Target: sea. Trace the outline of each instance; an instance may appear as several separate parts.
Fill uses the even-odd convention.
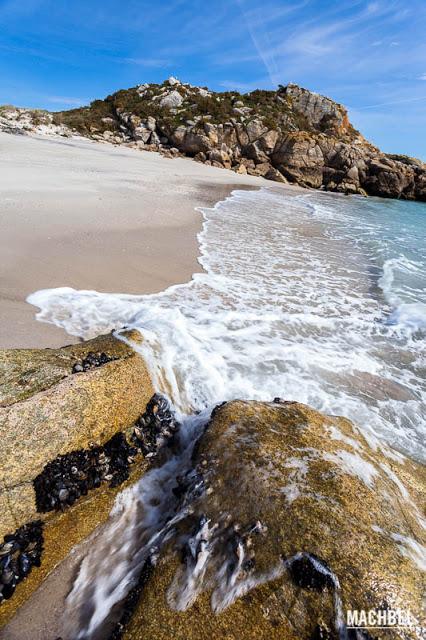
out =
[[[233,398],[270,400],[276,397],[305,403],[328,414],[342,415],[356,422],[373,447],[385,443],[415,459],[425,460],[426,381],[426,204],[421,203],[314,192],[291,192],[274,187],[257,190],[238,190],[212,208],[200,209],[204,224],[199,236],[201,273],[194,274],[192,280],[152,295],[109,294],[66,287],[39,291],[29,296],[28,301],[39,308],[38,319],[62,327],[71,335],[88,338],[113,330],[119,335],[123,327],[139,329],[145,338],[140,349],[150,368],[156,388],[167,395],[181,414],[201,412],[219,402]]]

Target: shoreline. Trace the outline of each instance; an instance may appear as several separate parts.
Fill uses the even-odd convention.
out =
[[[93,220],[88,223],[93,224],[93,228],[91,238],[92,243],[98,234],[101,238],[96,246],[96,259],[101,252],[101,247],[107,245],[113,248],[119,246],[120,241],[125,243],[124,245],[129,252],[134,252],[138,258],[140,238],[149,236],[152,243],[156,243],[152,249],[152,253],[149,252],[149,243],[144,254],[140,259],[144,266],[149,263],[153,271],[152,263],[154,263],[157,257],[164,269],[165,278],[171,278],[184,273],[186,268],[195,260],[197,267],[192,271],[191,276],[194,272],[203,270],[200,264],[194,257],[195,250],[192,254],[188,248],[194,244],[194,240],[197,247],[197,255],[202,255],[202,250],[203,244],[201,235],[201,230],[206,222],[203,215],[198,215],[204,213],[201,209],[207,209],[228,196],[233,190],[240,189],[254,189],[258,186],[265,186],[262,180],[259,185],[245,184],[241,184],[235,181],[228,181],[222,182],[218,179],[212,182],[209,175],[209,181],[205,180],[201,181],[194,177],[192,174],[180,173],[177,169],[174,178],[177,178],[176,182],[169,179],[165,187],[166,193],[152,193],[155,185],[151,184],[145,192],[144,210],[141,217],[147,214],[147,201],[154,206],[155,202],[166,198],[168,203],[173,194],[173,190],[179,186],[185,190],[179,194],[183,197],[178,199],[178,203],[168,215],[166,211],[162,217],[159,215],[158,225],[150,224],[141,229],[131,228],[126,228],[119,234],[118,230],[108,231],[104,230],[98,220],[94,225]],[[342,420],[339,418],[330,418],[330,412],[328,412],[321,418],[320,414],[316,413],[311,415],[312,419],[310,428],[307,424],[306,416],[298,413],[291,416],[291,427],[288,432],[288,437],[291,438],[300,433],[304,433],[301,441],[295,441],[291,447],[283,450],[283,454],[289,461],[291,465],[284,465],[284,472],[281,468],[278,472],[283,474],[280,483],[280,495],[281,497],[283,485],[287,490],[288,504],[283,512],[283,522],[288,522],[288,509],[294,508],[290,505],[300,496],[294,494],[295,488],[294,466],[292,466],[293,456],[295,449],[303,452],[307,450],[305,436],[307,429],[311,429],[312,435],[312,443],[317,445],[319,438],[318,453],[319,458],[323,457],[323,462],[335,465],[331,469],[331,473],[325,475],[326,481],[330,483],[330,486],[324,485],[327,492],[326,495],[331,495],[333,500],[341,495],[341,484],[339,479],[341,474],[346,474],[346,483],[349,483],[350,491],[346,497],[344,505],[347,509],[348,500],[351,496],[359,494],[360,488],[364,491],[368,490],[373,491],[373,484],[372,479],[379,478],[381,483],[385,483],[386,488],[389,485],[394,492],[397,488],[402,492],[400,482],[395,474],[394,470],[395,466],[405,460],[405,456],[400,456],[397,454],[390,458],[392,462],[392,467],[388,473],[387,463],[391,464],[387,458],[377,458],[376,462],[376,466],[372,466],[372,456],[376,455],[377,451],[368,440],[364,438],[357,444],[357,438],[361,435],[356,428],[348,427],[348,420],[343,420],[340,422],[332,422],[335,428],[334,433],[338,437],[333,437],[333,432],[330,432],[330,419],[335,420]],[[21,606],[16,609],[13,617],[0,631],[0,638],[7,640],[24,640],[27,638],[33,640],[45,638],[47,632],[52,638],[63,634],[63,629],[61,625],[61,614],[65,609],[65,602],[71,588],[74,583],[75,577],[78,570],[78,566],[82,558],[86,556],[90,558],[89,549],[96,547],[96,539],[101,540],[98,550],[106,550],[106,556],[108,553],[108,546],[102,547],[102,533],[104,526],[109,526],[101,523],[95,531],[95,533],[90,533],[82,538],[82,540],[73,545],[70,551],[63,555],[62,559],[52,566],[45,575],[37,588],[32,591],[30,588],[28,599],[23,599]],[[281,209],[274,202],[268,209],[268,202],[264,203],[255,208],[252,205],[251,199],[252,194],[247,194],[248,205],[244,211],[244,215],[237,219],[232,227],[232,216],[220,215],[219,222],[223,228],[223,234],[218,240],[218,246],[224,250],[223,255],[227,257],[244,256],[244,252],[246,245],[248,248],[248,255],[250,255],[248,239],[244,234],[251,234],[255,239],[259,246],[267,246],[267,242],[263,245],[259,227],[263,220],[259,219],[258,212],[262,213],[264,207],[266,212],[269,212],[270,215],[275,214],[276,218],[272,217],[270,225],[262,225],[266,229],[272,229],[272,231],[283,224],[283,216],[287,215],[287,223],[292,224],[300,223],[300,211],[294,210],[291,206],[287,205]],[[257,427],[253,428],[253,413],[250,408],[250,429],[255,429],[253,432],[249,431],[243,434],[243,439],[235,446],[236,455],[235,460],[239,461],[242,455],[246,456],[250,463],[251,469],[252,455],[250,451],[250,445],[245,451],[245,445],[251,441],[254,435],[259,443],[268,442],[271,437],[270,445],[270,449],[264,448],[264,454],[276,450],[280,451],[283,442],[286,443],[286,438],[281,438],[281,434],[276,430],[276,419],[278,415],[274,415],[271,424],[271,428],[266,430],[262,420]],[[267,412],[271,411],[272,406],[274,412],[279,412],[283,411],[292,413],[295,409],[295,401],[291,393],[291,379],[288,379],[278,387],[284,389],[290,401],[285,400],[281,400],[273,393],[263,393],[263,397],[277,397],[273,402],[266,402],[263,410]],[[207,470],[215,472],[216,459],[218,459],[217,452],[223,451],[225,447],[224,445],[229,446],[230,440],[221,441],[221,425],[217,432],[207,442],[205,450],[207,452],[213,451],[211,461],[211,465]],[[248,506],[250,510],[254,504],[253,514],[258,518],[260,523],[266,522],[266,527],[265,531],[273,530],[271,523],[275,522],[275,512],[262,514],[259,516],[258,510],[262,502],[259,498],[259,494],[255,492],[251,495],[248,491]],[[100,255],[104,259],[105,269],[101,274],[105,279],[110,276],[117,279],[119,286],[121,274],[124,269],[124,264],[117,264],[117,258],[115,253],[112,257],[109,252],[106,256]],[[152,287],[154,287],[154,277],[159,275],[156,273],[152,273],[147,269],[143,269],[139,263],[135,263],[134,267],[135,273],[129,272],[128,278],[125,281],[126,286],[130,287],[132,283],[136,282],[138,287],[141,278],[143,277],[150,281]],[[344,374],[349,373],[347,381],[352,387],[359,382],[361,391],[371,392],[371,389],[377,389],[380,379],[371,377],[362,377],[358,378],[349,371]],[[334,551],[329,552],[329,547],[316,547],[312,548],[312,541],[306,535],[302,525],[300,536],[296,541],[297,546],[292,548],[307,548],[308,544],[311,553],[318,554],[322,558],[324,549],[334,557]],[[220,504],[223,504],[228,495],[233,495],[233,485],[232,478],[236,477],[240,478],[240,474],[235,474],[235,464],[231,464],[228,471],[227,467],[223,469],[223,475],[217,476],[222,484],[222,477],[226,483],[228,478],[231,480],[221,498]],[[174,243],[179,242],[178,237],[181,237],[183,247],[186,252],[184,255],[172,255],[180,269],[179,274],[173,272],[173,265],[167,261],[167,250],[173,251]],[[140,622],[140,608],[144,608],[146,594],[143,593],[137,610],[129,624],[129,634],[133,633],[134,626],[137,630],[140,628],[141,638],[144,631]],[[309,254],[309,248],[306,243],[311,236],[311,230],[315,231],[315,223],[304,227],[303,231],[300,235],[301,248],[303,260],[306,261],[306,250]],[[345,540],[352,541],[352,526],[347,527],[348,531],[346,539],[346,524],[349,518],[344,518],[340,526],[336,527],[340,537],[339,544],[340,548],[345,548]],[[238,402],[232,409],[229,415],[232,422],[225,424],[225,433],[229,434],[235,423],[235,415],[234,411],[239,402],[246,403],[251,400],[237,401],[230,399],[227,404]],[[85,376],[98,375],[104,374],[109,370],[100,368],[95,372],[87,372],[83,371],[77,372],[78,377],[71,379],[71,387]],[[100,584],[100,578],[102,578],[102,562],[93,562],[93,585]],[[245,485],[250,486],[254,485],[257,487],[263,477],[263,467],[259,465],[260,476],[246,476],[251,481]],[[168,310],[175,310],[175,300],[172,296],[161,309],[162,313],[167,314]],[[241,513],[245,516],[244,512],[238,512],[238,507],[241,501],[237,500],[232,505],[235,510],[236,523],[242,520]],[[368,516],[365,523],[361,521],[364,530],[371,536],[371,523]],[[288,188],[284,187],[288,194],[294,195],[306,191],[299,188]],[[157,592],[156,576],[158,573],[153,575],[153,582],[149,583],[148,590]],[[85,271],[84,270],[80,275],[77,268],[75,272],[75,277],[84,277],[89,278],[95,274]],[[80,503],[82,510],[93,513],[93,504],[85,503]],[[88,308],[86,303],[82,306],[83,324],[87,321],[88,316]],[[306,474],[301,478],[295,479],[303,491],[306,486]],[[92,255],[89,251],[88,255],[83,254],[79,256],[81,261],[90,263]],[[242,245],[236,249],[237,253],[232,255],[233,246],[227,246],[227,241],[230,245],[235,244],[236,238]],[[307,464],[311,464],[311,458],[308,463],[302,453],[300,460],[301,469],[305,468]],[[383,522],[379,521],[381,526],[377,526],[379,533],[375,532],[379,540],[381,546],[383,544],[381,527]],[[266,199],[270,197],[273,189],[268,189],[264,192],[258,194],[261,200],[264,195]],[[69,217],[64,221],[68,226],[65,230],[70,233],[70,229],[75,221]],[[287,238],[281,238],[281,246],[284,246],[291,251],[291,245]],[[38,323],[34,323],[34,317],[30,322],[38,327],[47,328],[49,339],[50,326]],[[206,202],[194,205],[192,213],[193,219],[189,215],[189,211],[190,207],[197,199]],[[264,495],[268,496],[271,494],[270,489],[275,490],[274,485],[265,485],[265,491]],[[296,412],[305,411],[314,411],[309,409],[307,404],[301,404]],[[404,509],[413,508],[413,517],[417,515],[416,506],[412,507],[413,503],[408,502]],[[322,478],[320,466],[320,473],[316,473],[315,467],[312,473],[316,483],[318,478]],[[157,164],[164,161],[157,158],[154,163],[153,172],[159,171]],[[294,429],[294,418],[300,419],[300,429]],[[94,316],[96,317],[101,314],[98,304],[96,304],[94,310]],[[251,401],[251,406],[255,407],[257,412],[260,406],[259,401]],[[328,516],[330,509],[329,504],[325,510],[325,522],[328,522]],[[151,507],[157,504],[155,500],[150,502],[146,501],[144,505]],[[40,394],[37,399],[41,406],[44,404],[44,397]],[[79,246],[81,250],[88,247],[82,240],[81,243],[73,246]],[[164,620],[172,615],[166,607],[164,615]],[[172,618],[166,627],[170,629],[177,618]],[[75,511],[64,512],[73,520]],[[296,284],[296,294],[301,293],[298,283],[293,280],[293,284]],[[111,360],[106,366],[111,368],[118,365]],[[241,292],[240,288],[236,294],[235,299],[240,301]],[[351,463],[354,459],[356,463],[353,468],[347,464],[348,458]],[[246,369],[249,373],[253,365],[252,359]],[[386,574],[384,573],[383,584],[389,585]],[[70,250],[63,241],[59,248]],[[140,192],[135,186],[136,199],[140,198]],[[392,386],[383,387],[385,394],[389,389],[392,393]],[[267,359],[258,356],[258,362],[267,362]],[[331,537],[332,544],[334,544],[335,539],[335,528]],[[331,251],[330,264],[336,264],[339,268],[339,264],[336,261],[332,262],[332,253]],[[114,393],[114,387],[108,384],[107,389]],[[205,619],[211,620],[210,609],[208,611]],[[16,384],[21,386],[23,377],[18,379]],[[382,514],[382,509],[380,504],[378,504],[378,514]],[[283,191],[278,184],[274,192]],[[66,414],[63,403],[59,411]],[[403,477],[406,481],[407,475],[407,470],[405,467]],[[393,545],[392,552],[397,551],[400,547]],[[155,319],[161,323],[161,312]],[[366,454],[366,458],[360,457],[360,450]],[[256,270],[259,271],[259,261],[255,262]],[[51,532],[46,538],[50,541],[53,537]],[[126,269],[129,268],[129,263],[124,259]],[[224,367],[220,372],[225,380]],[[195,304],[199,306],[200,300],[195,298]],[[70,342],[70,338],[63,332],[58,332],[65,336]],[[245,413],[241,412],[241,420],[245,419]],[[275,436],[270,436],[271,433],[278,434],[279,441]],[[339,566],[338,568],[344,576],[345,571]],[[58,315],[67,313],[67,307]],[[195,359],[193,369],[197,369],[197,363]],[[126,203],[133,200],[128,195]],[[55,302],[55,312],[60,308]],[[79,397],[85,398],[85,393],[80,393]],[[47,543],[46,554],[51,549]],[[194,464],[194,469],[198,469],[200,465],[197,462],[198,466]],[[321,526],[323,521],[322,517],[318,519]],[[172,475],[176,473],[176,468],[173,467]],[[62,513],[58,518],[67,518]],[[58,399],[62,404],[62,399],[63,393]],[[122,192],[119,191],[119,197],[124,197]],[[247,600],[241,606],[247,607]],[[404,510],[402,515],[406,518],[406,511]],[[352,558],[354,554],[348,554],[348,558]],[[113,153],[107,155],[112,155],[115,161],[116,157]],[[248,212],[253,212],[252,218],[248,214]],[[143,220],[138,219],[140,224],[143,225]],[[96,573],[97,567],[100,567],[100,572]],[[267,235],[262,239],[270,240]],[[321,286],[324,286],[324,280],[321,280]],[[231,381],[231,377],[228,375],[227,381]],[[99,413],[109,415],[107,411]],[[26,447],[30,452],[31,450],[27,443]],[[338,478],[334,487],[334,478]],[[114,566],[114,557],[112,554],[112,563]],[[191,616],[195,615],[193,610],[189,615]],[[90,401],[89,406],[93,406],[93,401]],[[306,382],[306,378],[301,377],[303,378],[299,379]],[[330,371],[334,374],[334,370],[329,367]],[[224,170],[220,170],[220,174],[224,174]],[[340,415],[340,413],[333,413],[331,415]],[[370,548],[374,549],[374,545],[370,544]],[[328,253],[323,251],[322,254],[329,255]],[[286,256],[286,262],[291,262]],[[337,375],[342,375],[337,369]],[[262,504],[268,504],[267,499]],[[311,520],[309,523],[309,529],[311,529]],[[269,259],[265,264],[270,265]],[[191,165],[197,167],[196,162]],[[238,425],[242,424],[238,418]],[[251,437],[247,440],[247,433]],[[317,449],[310,447],[310,451]],[[262,454],[258,459],[262,461]],[[417,487],[413,480],[413,487]],[[315,506],[317,499],[315,492]],[[212,313],[209,307],[208,314]],[[30,374],[34,376],[33,369]],[[116,274],[119,267],[120,273]],[[338,274],[338,269],[333,272]],[[109,286],[106,291],[111,291]],[[197,384],[192,386],[197,389]],[[205,168],[201,171],[205,174]],[[182,179],[183,184],[178,183]],[[247,353],[247,349],[241,349]],[[125,382],[127,387],[127,375]],[[55,429],[59,426],[55,423]],[[309,494],[307,492],[304,501]],[[51,557],[46,555],[49,561]],[[248,607],[245,611],[251,611]],[[183,619],[180,614],[179,620]],[[398,500],[396,505],[400,506]],[[359,584],[363,585],[361,579]],[[152,607],[152,603],[157,601],[150,601]],[[62,238],[67,234],[63,233]],[[342,241],[339,240],[339,247]],[[112,267],[116,268],[111,272]],[[374,501],[371,503],[374,508]],[[148,605],[147,609],[152,610]],[[224,178],[228,178],[227,173]],[[183,218],[186,222],[181,222]],[[258,379],[255,384],[259,384]],[[401,401],[405,401],[402,396]],[[281,427],[285,427],[284,422]],[[203,456],[200,460],[205,460]],[[159,497],[154,494],[154,498]],[[154,584],[153,589],[150,584]],[[137,291],[138,295],[142,292]],[[121,395],[116,392],[118,397]],[[244,501],[245,496],[241,497]],[[401,522],[405,523],[404,518]],[[81,240],[80,235],[77,238]],[[301,296],[303,299],[303,290]],[[67,316],[63,314],[62,318]],[[274,351],[274,356],[276,355],[276,351]],[[412,467],[416,469],[421,467]],[[412,538],[406,538],[408,541]],[[45,425],[42,426],[44,431]],[[354,515],[350,512],[351,517]],[[189,216],[187,220],[185,216]],[[98,269],[100,265],[96,265]],[[304,299],[308,299],[307,295]],[[189,304],[189,300],[185,301]],[[122,318],[121,314],[118,318]],[[200,334],[202,338],[204,334]],[[233,397],[237,397],[235,393]],[[72,411],[70,415],[74,415]],[[324,423],[320,422],[324,419]],[[115,422],[111,419],[111,423]],[[272,474],[268,476],[272,478]],[[385,486],[382,484],[377,486]],[[167,506],[165,502],[163,506]],[[315,237],[315,232],[312,237]],[[317,267],[319,262],[316,262]],[[172,284],[177,284],[173,281]],[[336,387],[339,390],[338,384]],[[301,399],[300,402],[305,402]],[[400,529],[405,532],[405,529]],[[412,528],[409,532],[408,533],[412,532]],[[290,264],[290,271],[292,269]],[[43,352],[45,356],[46,351]],[[176,474],[176,481],[178,477]],[[315,483],[315,490],[317,486]],[[171,162],[177,162],[176,160]],[[242,194],[243,198],[245,194]]]
[[[79,341],[57,327],[35,320],[37,309],[25,301],[36,290],[65,286],[111,293],[147,294],[159,292],[172,285],[189,281],[194,273],[200,272],[198,234],[202,229],[203,221],[199,209],[213,206],[239,188],[279,187],[295,191],[301,188],[268,182],[261,178],[240,175],[228,170],[205,166],[187,158],[168,159],[153,153],[76,139],[67,140],[0,133],[1,171],[5,178],[1,187],[0,251],[2,255],[2,268],[0,276],[0,309],[4,320],[0,348],[27,348],[56,347]]]

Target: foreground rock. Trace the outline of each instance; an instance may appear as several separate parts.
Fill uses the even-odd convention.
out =
[[[346,108],[330,99],[292,84],[279,87],[277,91],[257,90],[247,94],[232,92],[217,93],[182,82],[173,77],[161,84],[146,84],[116,93],[103,100],[95,100],[90,106],[54,114],[0,106],[0,130],[16,133],[33,133],[65,136],[82,135],[95,140],[161,152],[170,158],[185,154],[209,165],[231,169],[238,173],[264,177],[275,182],[292,182],[306,187],[321,188],[338,192],[426,201],[426,165],[419,160],[403,156],[385,154],[371,144],[350,124]]]
[[[179,524],[177,534],[162,556],[144,590],[124,637],[128,640],[147,638],[202,640],[206,638],[304,640],[316,638],[388,637],[382,633],[348,631],[345,626],[347,609],[381,610],[394,609],[409,610],[419,626],[422,619],[424,529],[421,525],[425,483],[425,469],[391,452],[374,451],[356,428],[348,420],[323,415],[303,405],[278,401],[271,403],[233,401],[217,408],[193,460],[197,474],[191,473],[191,484],[198,487],[192,513]],[[391,638],[421,638],[420,627],[392,629]]]
[[[59,456],[74,451],[102,445],[118,433],[130,427],[144,410],[152,392],[152,386],[143,360],[128,346],[111,336],[104,336],[84,343],[55,350],[0,350],[0,455],[3,461],[0,473],[0,536],[12,532],[18,527],[39,516],[37,502],[33,482],[47,464]],[[82,373],[77,372],[84,363],[86,368]]]
[[[0,350],[0,454],[5,463],[0,467],[0,626],[9,620],[16,610],[75,546],[107,519],[118,490],[137,480],[147,466],[130,441],[135,422],[144,412],[153,389],[143,359],[123,342],[110,335],[60,349]],[[129,339],[140,341],[140,334],[134,332],[126,334]],[[65,594],[70,585],[65,581],[61,587]]]

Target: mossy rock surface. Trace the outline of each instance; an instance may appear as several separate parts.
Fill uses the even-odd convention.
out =
[[[334,639],[338,617],[336,595],[341,602],[343,620],[347,609],[408,609],[420,623],[423,615],[424,573],[420,570],[425,540],[422,524],[425,502],[425,468],[386,448],[372,448],[359,430],[346,419],[323,415],[301,404],[234,401],[217,408],[195,455],[195,468],[204,481],[204,492],[194,502],[194,512],[181,523],[176,537],[169,545],[146,587],[125,635],[126,640],[157,639],[203,640],[207,638],[304,640],[312,637],[318,624],[329,629]],[[303,586],[303,579],[297,580],[289,568],[300,553],[319,559],[330,570],[338,588],[330,579],[325,588]],[[392,630],[392,638],[419,638],[417,630]],[[206,540],[207,561],[201,546],[194,545]],[[201,533],[200,521],[208,522]],[[257,533],[249,533],[260,522]]]
[[[30,397],[39,392],[46,390],[65,378],[71,375],[73,364],[91,351],[103,351],[113,358],[124,359],[133,355],[133,350],[124,343],[110,335],[95,338],[78,344],[74,344],[57,349],[0,349],[0,407],[6,407]]]
[[[128,429],[145,409],[147,403],[153,392],[151,381],[143,359],[120,340],[108,335],[79,344],[58,349],[0,350],[0,395],[2,402],[0,409],[0,454],[3,462],[0,468],[0,507],[2,514],[0,525],[0,537],[37,516],[32,481],[47,463],[58,456],[74,450],[87,448],[91,443],[103,444],[117,432]],[[82,373],[72,374],[73,364],[86,356],[90,352],[103,352],[115,359],[101,366]],[[134,334],[132,339],[140,339],[139,334]]]

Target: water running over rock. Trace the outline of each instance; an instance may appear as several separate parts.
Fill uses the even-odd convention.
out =
[[[121,614],[126,595],[136,586],[147,561],[154,567],[123,638],[189,638],[225,637],[231,627],[238,638],[279,638],[283,640],[311,638],[318,628],[328,629],[329,638],[350,638],[346,625],[346,609],[378,609],[385,603],[389,609],[408,608],[416,619],[421,619],[422,587],[421,558],[413,549],[424,551],[424,523],[419,508],[422,469],[402,457],[390,463],[388,457],[371,449],[361,433],[346,420],[322,415],[300,404],[278,401],[270,403],[234,401],[215,408],[210,421],[207,414],[181,420],[178,450],[169,453],[134,486],[121,494],[106,526],[95,536],[66,603],[64,640],[107,638]],[[415,629],[395,637],[420,638]]]

